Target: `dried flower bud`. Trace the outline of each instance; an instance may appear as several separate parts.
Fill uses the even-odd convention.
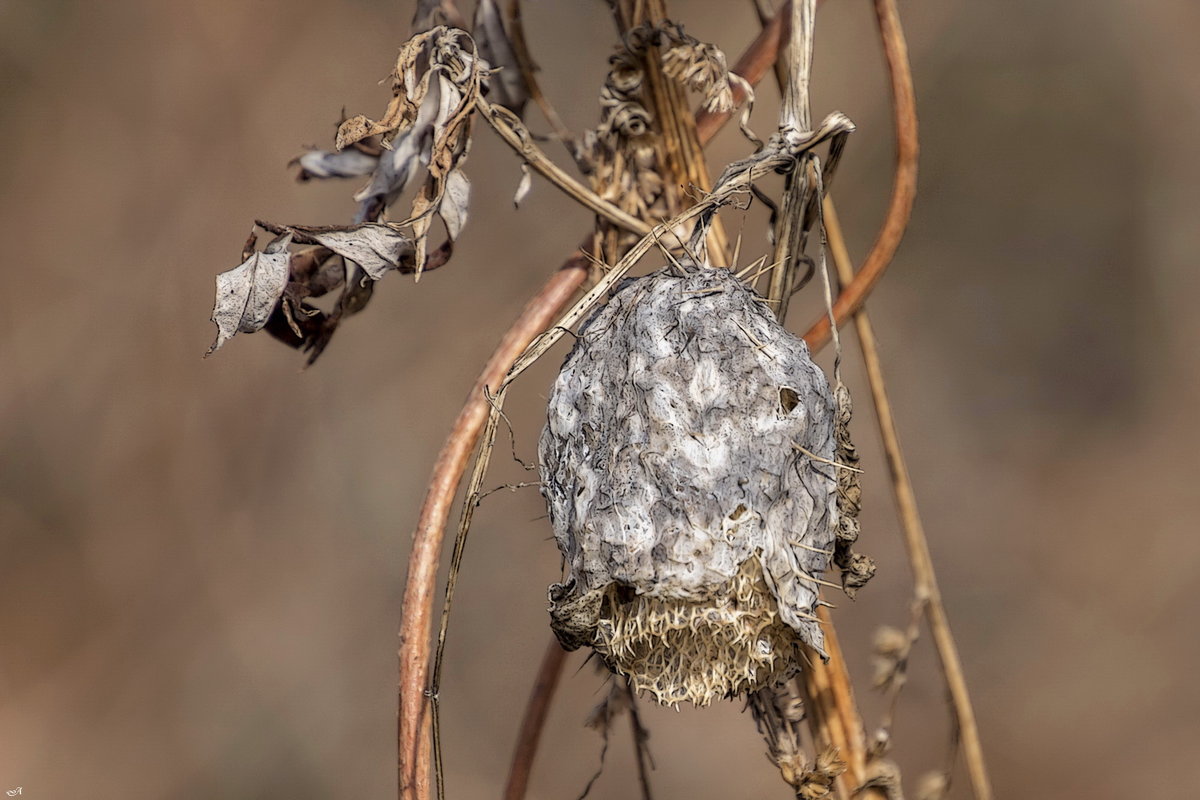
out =
[[[943,772],[929,772],[921,776],[918,780],[915,794],[918,800],[942,800],[946,795],[949,789],[949,777]]]
[[[878,627],[873,637],[873,652],[872,661],[874,669],[873,684],[876,688],[887,690],[900,687],[905,681],[908,655],[912,644],[906,633],[896,628],[887,625]]]
[[[817,578],[827,568],[835,539],[837,483],[834,466],[834,403],[825,377],[811,360],[805,343],[782,328],[755,294],[724,269],[665,270],[622,284],[610,301],[586,322],[553,387],[540,448],[543,489],[567,572],[564,582],[550,587],[552,624],[565,647],[593,646],[609,666],[663,703],[699,703],[762,688],[794,674],[800,667],[799,643],[821,650],[824,637],[812,612],[817,599]]]

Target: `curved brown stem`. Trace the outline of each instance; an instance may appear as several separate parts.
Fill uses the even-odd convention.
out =
[[[588,260],[578,252],[553,275],[525,307],[521,315],[505,335],[475,383],[438,456],[419,518],[409,562],[400,632],[399,720],[398,725],[399,786],[401,798],[427,798],[429,794],[429,702],[425,694],[429,672],[431,619],[436,572],[452,500],[489,411],[485,392],[496,392],[513,362],[552,321],[582,284],[588,272]]]
[[[544,723],[567,655],[556,638],[551,636],[543,657],[522,721],[504,793],[504,800],[521,800],[525,795]]]
[[[974,712],[961,662],[938,585],[930,551],[887,392],[873,327],[864,307],[854,314],[854,318],[891,479],[894,498],[913,575],[916,604],[927,618],[951,702],[951,708],[963,745],[965,760],[974,795],[979,800],[989,800],[993,797]],[[830,249],[839,279],[844,284],[852,281],[853,271],[832,201],[827,198],[825,219],[829,235]]]
[[[860,308],[891,262],[907,227],[916,194],[919,147],[915,95],[905,39],[894,0],[875,0],[875,8],[889,72],[896,130],[897,154],[892,194],[883,225],[871,250],[852,282],[843,289],[833,307],[833,315],[839,327],[849,320],[855,311]],[[814,348],[824,345],[831,336],[829,317],[822,316],[803,337]]]

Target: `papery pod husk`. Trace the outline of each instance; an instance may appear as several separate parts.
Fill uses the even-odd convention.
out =
[[[543,489],[567,574],[551,590],[551,622],[565,647],[592,646],[609,666],[662,703],[704,703],[770,686],[801,668],[801,642],[822,653],[824,637],[814,614],[819,579],[829,565],[837,528],[834,401],[824,375],[811,359],[804,342],[780,326],[761,299],[726,270],[679,265],[621,284],[612,298],[585,323],[552,388],[540,450]]]

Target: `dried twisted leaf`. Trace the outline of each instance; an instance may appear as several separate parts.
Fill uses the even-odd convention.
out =
[[[385,271],[399,269],[404,263],[413,264],[413,241],[393,225],[378,223],[368,223],[338,230],[316,230],[312,235],[313,239],[350,261],[360,266],[374,282],[383,277]]]
[[[401,195],[421,173],[424,167],[423,155],[432,133],[432,123],[437,105],[431,102],[423,104],[412,128],[397,134],[391,142],[391,146],[380,154],[371,182],[353,196],[361,204],[355,221],[362,222],[377,219],[387,207]]]
[[[434,69],[419,69],[422,58],[431,48],[439,33],[448,29],[439,27],[414,36],[402,45],[391,77],[393,96],[381,120],[374,121],[363,115],[357,115],[342,122],[335,137],[335,148],[340,151],[354,143],[375,135],[385,136],[389,140],[398,131],[411,128],[429,88]]]
[[[425,266],[428,233],[434,215],[441,215],[451,239],[457,238],[466,219],[466,203],[470,186],[461,170],[470,148],[470,122],[488,71],[471,38],[464,30],[442,26],[414,36],[401,48],[392,77],[393,98],[379,122],[360,115],[347,120],[339,127],[336,142],[338,150],[376,134],[392,151],[383,155],[371,184],[358,198],[364,205],[359,214],[360,220],[372,219],[408,185],[423,165],[426,173],[425,183],[415,198],[407,222],[411,227],[418,276]]]
[[[237,333],[253,333],[264,327],[284,292],[287,282],[290,257],[288,249],[293,236],[286,234],[273,240],[260,252],[251,252],[241,265],[216,276],[216,298],[211,320],[218,326],[218,334],[205,356],[211,355]]]
[[[316,149],[310,150],[293,160],[290,165],[298,165],[301,169],[296,179],[303,181],[318,179],[360,177],[370,175],[375,171],[379,161],[378,157],[359,149],[350,148],[339,152],[333,152]]]
[[[836,778],[846,771],[847,765],[839,756],[838,750],[834,747],[829,747],[818,755],[813,765],[800,773],[795,783],[797,797],[803,800],[822,800],[833,796]]]
[[[724,53],[714,45],[700,41],[686,33],[680,24],[669,21],[656,24],[646,23],[630,31],[626,38],[630,51],[642,55],[651,47],[661,45],[664,49],[661,58],[664,71],[668,76],[705,95],[704,108],[711,112],[728,112],[735,107],[733,89],[735,84],[744,94],[749,104],[753,103],[753,89],[744,79],[730,71]]]
[[[439,213],[442,218],[451,241],[456,240],[467,220],[470,192],[470,182],[461,169],[454,169],[446,177],[443,196],[439,206]]]
[[[682,28],[672,27],[666,31],[670,45],[662,55],[664,73],[694,90],[705,93],[704,109],[713,112],[731,111],[734,107],[731,75],[723,52],[714,45],[701,42],[683,33]]]
[[[942,800],[948,793],[950,780],[945,772],[930,772],[921,776],[918,780],[915,793],[917,800]]]

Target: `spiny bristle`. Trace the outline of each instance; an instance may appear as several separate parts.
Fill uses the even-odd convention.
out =
[[[734,578],[717,589],[707,601],[693,601],[640,596],[621,601],[621,588],[614,584],[606,588],[594,646],[612,669],[629,676],[637,692],[648,692],[659,704],[674,705],[685,701],[700,705],[774,684],[793,675],[801,661],[795,650],[801,645],[797,633],[780,619],[776,602],[766,585],[758,558],[746,561]]]

